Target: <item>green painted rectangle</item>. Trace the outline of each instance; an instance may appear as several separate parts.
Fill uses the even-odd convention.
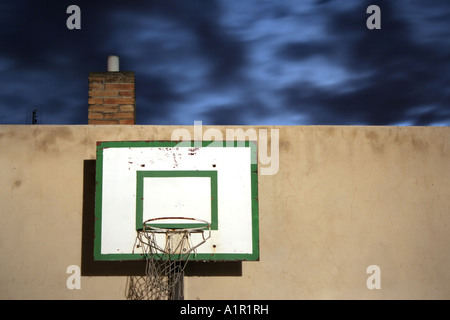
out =
[[[167,171],[159,170],[157,171],[137,171],[136,211],[136,230],[143,230],[143,206],[144,178],[153,178],[157,177],[161,178],[186,177],[206,177],[210,178],[211,202],[211,217],[210,222],[211,226],[211,230],[218,230],[218,206],[217,183],[217,171]],[[204,225],[192,223],[194,224],[158,224],[156,225],[161,228],[186,228],[200,227]]]

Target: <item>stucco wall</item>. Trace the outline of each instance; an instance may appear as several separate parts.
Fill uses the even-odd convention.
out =
[[[253,127],[256,131],[260,129],[279,130],[279,169],[275,175],[259,175],[260,262],[242,262],[242,275],[189,276],[185,278],[185,299],[450,299],[450,231],[450,127],[386,127],[294,126],[289,127]],[[124,299],[128,276],[100,271],[81,277],[81,289],[68,290],[66,281],[70,275],[66,271],[69,265],[82,266],[82,246],[86,243],[82,233],[86,231],[86,162],[95,159],[96,141],[119,140],[169,140],[175,128],[188,128],[193,134],[193,127],[159,126],[6,126],[0,128],[0,299]],[[378,265],[381,271],[381,289],[368,289],[366,281],[370,275],[365,271],[369,265]],[[227,127],[214,127],[225,133]]]

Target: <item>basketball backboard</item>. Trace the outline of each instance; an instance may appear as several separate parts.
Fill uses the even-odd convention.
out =
[[[256,142],[248,141],[147,141],[108,141],[97,143],[95,225],[94,260],[141,260],[142,252],[136,242],[136,231],[142,228],[144,220],[169,217],[175,218],[159,220],[160,227],[171,228],[194,227],[195,221],[208,221],[211,227],[211,237],[197,249],[191,260],[237,261],[259,260],[258,183]],[[175,219],[179,217],[192,219]]]

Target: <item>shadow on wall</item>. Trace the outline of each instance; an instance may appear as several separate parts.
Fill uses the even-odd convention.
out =
[[[145,275],[145,261],[98,261],[94,260],[94,241],[95,219],[95,197],[96,175],[96,160],[84,160],[83,195],[83,210],[82,233],[82,243],[81,272],[82,276],[141,276]],[[217,262],[189,261],[185,269],[185,276],[242,276],[242,262],[238,261],[222,262]]]

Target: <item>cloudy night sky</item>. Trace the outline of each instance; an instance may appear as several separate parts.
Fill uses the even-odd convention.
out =
[[[108,55],[119,55],[121,71],[135,71],[136,81],[137,124],[192,125],[197,119],[205,125],[395,125],[450,126],[450,0],[444,0],[333,0],[230,0],[86,1],[0,0],[0,124],[29,124],[31,110],[38,109],[38,124],[87,124],[88,92],[88,73],[94,71],[106,71]],[[68,30],[66,8],[73,3],[81,8],[81,30]],[[369,30],[365,24],[370,15],[365,11],[372,3],[381,9],[381,30]]]

